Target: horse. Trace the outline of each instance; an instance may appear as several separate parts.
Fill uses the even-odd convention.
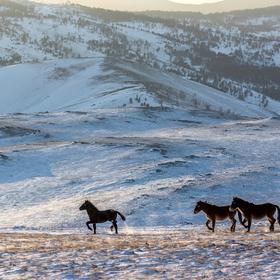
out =
[[[86,223],[86,224],[89,230],[94,231],[94,234],[96,234],[96,224],[99,223],[104,223],[108,221],[112,222],[111,230],[112,232],[114,227],[115,229],[115,233],[118,234],[117,217],[118,214],[124,222],[126,219],[124,215],[117,211],[111,209],[109,210],[103,211],[99,211],[90,201],[86,200],[80,207],[79,210],[81,211],[86,210],[90,220]],[[88,225],[93,224],[93,229]]]
[[[218,206],[212,205],[206,202],[198,201],[194,210],[194,214],[198,214],[201,210],[202,211],[204,212],[207,218],[207,220],[206,224],[207,228],[213,232],[215,231],[215,228],[216,220],[223,220],[228,219],[232,222],[231,229],[230,227],[231,232],[235,232],[236,224],[237,222],[235,218],[236,212],[238,212],[239,220],[242,219],[241,213],[240,212],[236,210],[232,211],[230,210],[230,206],[224,206],[220,207]],[[212,227],[209,226],[210,222],[212,222]]]
[[[245,218],[245,219],[248,223],[247,225],[243,224],[244,227],[247,228],[247,232],[250,232],[252,221],[254,219],[260,220],[266,217],[270,223],[270,231],[273,232],[274,230],[274,225],[276,221],[277,220],[273,217],[277,209],[278,211],[278,219],[277,219],[280,226],[280,210],[279,206],[269,203],[257,205],[254,204],[237,197],[234,197],[231,206],[231,210],[237,210],[242,213],[242,214]]]

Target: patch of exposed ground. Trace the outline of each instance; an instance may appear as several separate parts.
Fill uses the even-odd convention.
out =
[[[0,271],[1,279],[37,279],[41,277],[47,279],[181,279],[227,279],[232,276],[236,279],[279,279],[280,275],[279,263],[280,257],[279,248],[280,232],[272,234],[262,232],[247,234],[240,233],[231,234],[220,231],[214,234],[207,233],[204,229],[192,230],[178,230],[170,231],[156,230],[138,233],[128,229],[118,236],[113,235],[97,236],[82,234],[6,233],[0,234],[0,250],[1,260]]]

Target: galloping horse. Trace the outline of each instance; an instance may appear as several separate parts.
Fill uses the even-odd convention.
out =
[[[277,220],[273,217],[277,209],[278,211],[278,222],[280,225],[280,210],[279,206],[269,203],[258,205],[253,204],[241,199],[237,197],[234,197],[231,206],[231,210],[236,210],[240,211],[247,221],[248,225],[243,224],[244,227],[247,228],[247,232],[250,232],[252,221],[252,219],[256,219],[258,220],[267,217],[270,223],[270,231],[273,232],[274,230],[274,225],[276,221]]]
[[[96,234],[96,224],[99,223],[103,223],[109,221],[113,222],[112,223],[111,229],[112,231],[114,227],[115,229],[115,233],[118,234],[117,217],[118,214],[124,222],[126,219],[124,215],[123,215],[119,212],[111,209],[109,210],[103,211],[99,211],[90,201],[86,200],[81,206],[78,210],[86,210],[90,220],[86,223],[87,226],[90,231],[94,230],[94,234]],[[89,225],[89,224],[93,224],[93,230]]]
[[[237,222],[235,218],[236,212],[238,212],[239,220],[243,218],[242,217],[240,213],[236,210],[232,211],[230,211],[230,206],[224,206],[220,207],[218,206],[212,205],[206,202],[199,201],[196,205],[195,209],[194,210],[194,214],[196,214],[202,211],[204,212],[207,218],[207,220],[206,224],[207,228],[213,232],[215,231],[215,228],[216,220],[223,220],[228,219],[232,222],[231,229],[230,227],[231,232],[235,232],[236,225],[236,221]],[[212,227],[209,226],[210,222],[212,222]]]

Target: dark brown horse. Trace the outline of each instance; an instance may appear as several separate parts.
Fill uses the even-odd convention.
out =
[[[194,210],[194,214],[196,214],[202,211],[204,212],[207,218],[207,220],[206,224],[207,228],[213,232],[215,231],[215,228],[216,220],[223,220],[228,219],[232,222],[231,229],[230,227],[231,232],[235,232],[236,225],[236,221],[237,222],[235,218],[236,212],[238,212],[239,219],[243,218],[242,217],[240,213],[238,211],[234,210],[235,211],[230,211],[230,206],[224,206],[220,207],[218,206],[212,205],[206,202],[199,201],[196,205],[196,206]],[[212,227],[209,226],[210,222],[212,222]]]
[[[276,221],[277,220],[273,217],[277,209],[278,211],[278,222],[280,225],[280,208],[276,205],[269,203],[258,205],[253,204],[241,199],[237,197],[234,197],[231,206],[231,210],[236,210],[240,211],[245,218],[244,222],[245,221],[247,221],[249,225],[242,224],[246,228],[249,233],[250,231],[253,218],[259,220],[264,218],[267,217],[270,223],[270,231],[273,232],[274,230],[274,225]]]
[[[125,216],[120,213],[120,212],[113,210],[99,211],[90,201],[86,200],[81,206],[78,210],[86,210],[90,220],[86,223],[88,229],[92,231],[92,228],[88,225],[93,224],[94,235],[95,233],[96,235],[96,224],[99,223],[103,223],[108,221],[112,222],[111,230],[115,229],[116,234],[118,234],[117,217],[118,214],[124,222],[126,220]]]

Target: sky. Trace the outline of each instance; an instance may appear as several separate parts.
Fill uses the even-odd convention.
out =
[[[240,10],[260,8],[271,6],[275,6],[280,4],[280,0],[229,0],[225,1],[219,0],[30,0],[35,1],[53,3],[66,3],[68,2],[79,3],[86,6],[97,7],[105,9],[131,11],[157,10],[168,11],[187,11],[207,13],[223,12],[236,10]],[[198,5],[203,3],[213,3],[214,5]],[[198,4],[196,5],[181,5],[177,3],[192,4]],[[214,2],[222,2],[216,5],[215,5]]]
[[[211,3],[218,2],[222,0],[169,0],[169,1],[177,3],[190,4],[196,4]],[[38,0],[36,1],[43,2],[60,2],[64,3],[68,1],[66,0],[40,0],[42,1]]]
[[[172,0],[170,1],[179,3],[188,4],[195,4],[210,3],[217,2],[220,0]]]

